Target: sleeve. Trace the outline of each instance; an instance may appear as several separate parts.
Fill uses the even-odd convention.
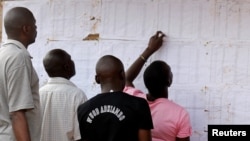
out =
[[[84,92],[80,91],[80,97],[78,97],[74,100],[76,100],[75,107],[74,120],[73,124],[74,124],[73,128],[74,126],[74,133],[73,137],[74,135],[74,140],[78,140],[81,139],[80,131],[79,127],[78,116],[77,112],[79,111],[77,111],[79,106],[86,101],[87,101],[87,98]]]
[[[84,131],[85,120],[83,119],[86,117],[84,117],[87,112],[89,108],[88,108],[90,103],[89,100],[84,103],[78,106],[77,111],[77,117],[79,125],[80,134],[81,136],[81,140],[83,137],[85,132]]]
[[[74,135],[73,133],[74,140],[77,140],[81,139],[80,131],[79,126],[77,114],[77,113],[76,111],[73,119],[74,119],[74,123],[73,121],[74,125]]]
[[[192,129],[190,119],[189,113],[185,110],[183,110],[182,113],[182,115],[180,119],[178,127],[179,131],[178,132],[177,137],[182,138],[186,137],[191,136],[192,132]]]
[[[142,92],[142,91],[130,86],[125,86],[124,90],[122,91],[130,95],[136,96],[137,97],[146,98],[146,94]]]
[[[151,114],[150,109],[146,100],[141,98],[140,97],[141,103],[140,101],[139,105],[140,103],[138,111],[139,115],[138,118],[139,116],[138,120],[140,130],[141,129],[153,129],[153,124]]]
[[[34,104],[32,94],[31,86],[30,82],[31,78],[31,70],[29,70],[29,67],[25,65],[23,65],[9,72],[8,73],[8,80],[7,84],[8,90],[8,94],[9,112],[17,111],[23,109],[29,109],[34,108]]]

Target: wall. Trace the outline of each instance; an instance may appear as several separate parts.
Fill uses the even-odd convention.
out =
[[[18,0],[3,2],[3,12],[14,6],[24,6],[30,8],[34,13],[37,19],[38,33],[37,41],[28,48],[34,58],[33,62],[40,78],[40,84],[43,85],[48,78],[42,66],[42,58],[48,50],[55,48],[61,48],[70,53],[75,61],[77,74],[72,80],[79,87],[85,91],[89,98],[100,92],[99,86],[94,82],[94,69],[97,59],[104,54],[112,54],[118,57],[123,61],[126,68],[135,60],[143,49],[147,46],[148,40],[157,30],[161,30],[169,36],[165,41],[163,47],[149,59],[145,66],[154,60],[159,59],[167,61],[172,68],[174,76],[174,81],[170,91],[170,99],[185,107],[189,112],[191,117],[193,129],[192,141],[207,141],[207,124],[250,124],[250,97],[249,93],[250,89],[249,85],[250,79],[250,58],[249,54],[250,36],[250,0],[121,0],[117,1],[113,0],[34,0],[26,1]],[[136,82],[136,86],[146,91],[142,81],[142,75],[140,74]],[[85,38],[90,34],[100,34],[92,38]],[[7,37],[3,34],[3,40]]]

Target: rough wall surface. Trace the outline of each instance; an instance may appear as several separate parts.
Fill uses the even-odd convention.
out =
[[[151,57],[146,64],[147,65],[154,60],[161,59],[167,61],[172,68],[174,76],[174,81],[170,91],[170,99],[185,107],[190,112],[193,128],[192,141],[207,141],[207,124],[250,124],[250,89],[249,85],[250,79],[250,58],[249,54],[250,38],[250,0],[121,0],[117,1],[113,0],[30,0],[24,1],[20,0],[3,2],[3,12],[14,6],[24,6],[30,8],[34,13],[37,19],[38,33],[37,41],[28,48],[34,58],[33,63],[40,77],[40,84],[43,85],[48,78],[42,66],[42,58],[48,50],[55,48],[61,48],[70,53],[75,61],[77,74],[72,80],[82,89],[85,91],[89,98],[100,92],[99,86],[94,82],[95,68],[95,64],[98,58],[106,54],[112,54],[118,57],[123,61],[126,68],[137,58],[140,53],[147,45],[149,37],[158,30],[165,32],[168,36],[163,48]],[[135,84],[144,91],[147,91],[143,85],[141,72]],[[85,38],[90,34],[100,34],[89,38]],[[3,41],[6,37],[3,32]]]

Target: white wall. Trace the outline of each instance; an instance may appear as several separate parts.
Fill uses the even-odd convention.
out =
[[[250,97],[249,93],[250,89],[249,85],[250,79],[250,58],[249,54],[250,38],[250,0],[33,0],[27,1],[17,0],[3,2],[3,12],[14,6],[24,6],[30,8],[34,13],[37,19],[38,33],[37,41],[28,48],[34,58],[33,63],[40,77],[40,84],[43,85],[47,81],[47,76],[42,65],[42,58],[48,50],[55,48],[61,48],[70,53],[75,61],[77,74],[72,80],[82,89],[86,92],[89,98],[100,92],[99,86],[94,82],[95,68],[95,64],[98,58],[105,54],[112,54],[118,57],[123,61],[126,68],[135,60],[143,49],[147,46],[148,40],[157,30],[161,30],[166,33],[168,37],[164,45],[157,53],[152,56],[146,64],[147,66],[152,60],[161,59],[167,61],[172,68],[174,75],[174,81],[170,91],[170,99],[187,108],[190,113],[192,122],[193,130],[192,141],[207,141],[207,124],[250,124]],[[83,40],[89,33],[99,33],[100,37],[99,40]],[[141,73],[136,82],[136,86],[146,91],[143,85]],[[6,38],[3,29],[3,40]]]

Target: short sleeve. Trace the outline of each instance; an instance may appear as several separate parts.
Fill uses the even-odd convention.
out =
[[[76,99],[75,108],[74,119],[73,117],[74,123],[73,121],[74,125],[74,133],[73,137],[74,135],[74,140],[78,140],[81,139],[80,131],[79,126],[78,115],[77,113],[78,107],[86,101],[87,101],[87,97],[86,97],[85,93],[80,90],[79,94],[80,96]]]
[[[34,108],[34,105],[32,93],[30,83],[31,78],[30,77],[30,73],[29,68],[25,65],[23,65],[8,73],[8,79],[7,86],[8,88],[9,112],[17,111],[23,109],[29,109]]]
[[[190,119],[190,117],[187,111],[185,110],[183,110],[182,113],[182,115],[179,122],[179,128],[178,128],[179,130],[177,136],[177,137],[181,138],[185,138],[186,137],[191,136],[192,132],[191,124]]]
[[[130,95],[132,95],[138,97],[145,98],[146,100],[146,94],[142,92],[142,91],[130,86],[125,86],[124,90],[122,91]]]
[[[151,115],[149,107],[147,101],[145,99],[139,98],[141,102],[140,103],[139,108],[140,106],[139,111],[139,116],[138,121],[140,130],[141,129],[153,129],[153,124]]]

